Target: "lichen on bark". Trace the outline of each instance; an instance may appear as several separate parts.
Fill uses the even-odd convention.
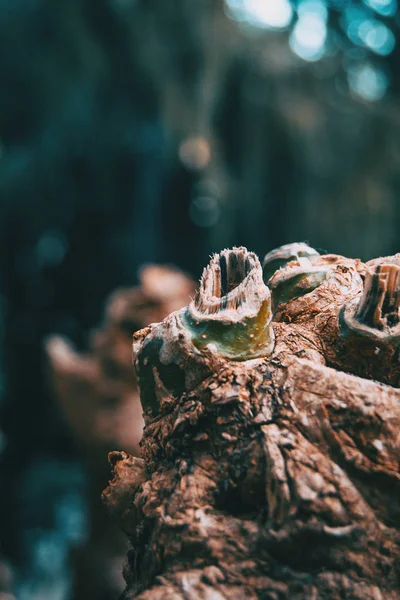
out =
[[[123,600],[216,600],[235,599],[399,599],[400,396],[397,337],[363,336],[348,318],[371,294],[365,294],[376,265],[335,255],[321,255],[311,249],[300,255],[284,249],[268,254],[262,282],[260,262],[243,248],[234,248],[213,258],[201,284],[198,298],[188,307],[134,335],[134,361],[141,392],[145,426],[139,459],[122,453],[111,453],[114,478],[102,497],[130,539],[131,546],[125,571],[126,587]],[[240,341],[237,357],[229,337],[229,355],[225,351],[226,330],[200,344],[186,316],[198,306],[208,332],[221,318],[226,328],[237,327],[250,313],[257,323],[258,315],[269,341],[255,357],[242,356],[243,340]],[[398,309],[397,274],[384,276],[390,315]],[[269,260],[285,259],[272,274],[266,269]],[[266,301],[272,319],[260,315]],[[226,270],[223,278],[230,286],[221,286],[221,268]],[[254,333],[250,327],[247,340],[249,349]]]

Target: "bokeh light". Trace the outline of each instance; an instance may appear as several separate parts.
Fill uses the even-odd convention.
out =
[[[376,54],[384,56],[388,55],[393,51],[395,44],[395,39],[394,35],[387,25],[372,16],[370,11],[362,7],[349,7],[345,12],[341,20],[342,26],[350,41],[357,45],[366,47]]]
[[[359,35],[363,43],[375,53],[384,56],[390,54],[394,48],[395,44],[395,39],[393,34],[389,28],[384,24],[376,20],[367,20],[360,26]]]
[[[198,227],[211,227],[217,224],[220,214],[220,208],[217,200],[210,196],[199,196],[192,200],[189,209],[190,218]]]
[[[389,83],[389,79],[386,73],[380,68],[368,62],[352,66],[348,71],[348,80],[350,88],[356,96],[368,101],[377,101],[383,98],[388,87]]]
[[[293,8],[288,0],[275,0],[271,1],[263,0],[227,0],[228,14],[233,18],[239,21],[258,28],[275,29],[285,29],[290,25],[293,14]]]
[[[392,16],[396,13],[397,7],[397,0],[364,0],[365,5],[371,8],[380,15],[387,17]]]
[[[40,238],[36,246],[36,254],[37,260],[40,266],[57,266],[64,258],[68,248],[68,244],[64,234],[59,231],[49,231],[40,237]]]
[[[327,28],[324,16],[317,12],[312,11],[308,12],[304,12],[299,18],[290,36],[289,42],[292,49],[300,58],[309,61],[317,61],[323,56],[324,52],[325,44],[327,37]]]

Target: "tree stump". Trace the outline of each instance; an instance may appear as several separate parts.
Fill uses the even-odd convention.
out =
[[[118,451],[109,455],[115,478],[103,494],[104,501],[128,536],[131,545],[125,570],[126,587],[123,600],[200,600],[400,599],[399,573],[400,457],[399,279],[400,255],[377,259],[367,263],[335,255],[321,255],[304,244],[292,244],[272,251],[264,259],[264,275],[258,258],[244,248],[233,248],[213,257],[204,272],[198,294],[189,306],[135,334],[133,346],[145,423],[140,459]]]

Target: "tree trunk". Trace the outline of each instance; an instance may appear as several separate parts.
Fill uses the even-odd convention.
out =
[[[134,336],[134,353],[145,423],[141,459],[117,452],[110,455],[115,477],[102,496],[132,543],[125,572],[127,585],[123,600],[324,599],[399,599],[399,497],[400,403],[398,353],[399,329],[400,255],[364,263],[334,255],[322,256],[304,244],[294,244],[272,251],[264,260],[264,282],[258,257],[241,247],[214,256],[203,275],[198,295],[188,307],[170,315],[162,323],[149,326]]]

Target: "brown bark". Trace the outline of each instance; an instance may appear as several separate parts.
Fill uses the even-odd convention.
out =
[[[204,273],[198,297],[188,307],[134,335],[134,351],[145,421],[141,459],[121,453],[110,454],[115,476],[102,498],[130,539],[124,599],[152,600],[237,599],[400,599],[399,576],[400,541],[399,522],[400,393],[398,380],[397,321],[368,320],[368,326],[386,335],[371,335],[361,317],[366,300],[374,302],[363,290],[376,270],[376,260],[368,264],[334,255],[319,256],[316,251],[299,252],[299,245],[267,255],[264,267],[268,288],[262,281],[259,260],[242,248],[215,256]],[[397,313],[399,288],[396,273],[382,266],[377,273],[390,272],[375,299],[378,304],[387,293],[388,314]],[[267,269],[272,260],[283,259],[282,267],[271,275]],[[397,256],[384,260],[385,265],[397,265]],[[251,358],[255,339],[257,358]],[[354,320],[346,318],[349,308]]]

